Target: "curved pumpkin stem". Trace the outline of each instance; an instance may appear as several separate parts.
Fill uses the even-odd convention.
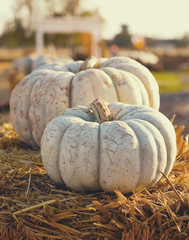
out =
[[[107,121],[111,121],[112,119],[111,113],[109,108],[108,106],[102,98],[98,97],[89,105],[94,115],[97,120],[98,123],[101,123]]]
[[[87,58],[80,67],[79,71],[80,71],[93,68],[99,68],[99,63],[97,58],[93,56],[92,56],[88,58]]]

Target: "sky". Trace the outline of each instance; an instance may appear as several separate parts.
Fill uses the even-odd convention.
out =
[[[100,14],[105,21],[103,30],[102,35],[105,39],[111,39],[113,36],[121,31],[121,25],[125,24],[129,26],[129,30],[131,34],[136,34],[143,35],[149,37],[154,37],[167,39],[168,38],[181,38],[184,34],[189,33],[189,0],[122,0],[82,0],[82,8],[91,10],[94,9],[99,9]],[[4,25],[6,21],[12,19],[12,6],[18,0],[1,0],[0,13],[1,18],[0,25],[0,33],[2,32]]]

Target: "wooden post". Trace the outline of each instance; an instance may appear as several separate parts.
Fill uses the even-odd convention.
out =
[[[41,28],[42,27],[38,27],[36,31],[36,46],[37,54],[40,55],[38,56],[43,55],[44,44],[43,39],[43,32]]]

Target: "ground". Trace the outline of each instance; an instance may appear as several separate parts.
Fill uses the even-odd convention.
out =
[[[185,125],[184,135],[189,134],[189,91],[182,91],[184,92],[177,93],[161,94],[160,97],[160,111],[170,119],[171,119],[174,114],[176,114],[174,122],[174,124],[181,125]]]

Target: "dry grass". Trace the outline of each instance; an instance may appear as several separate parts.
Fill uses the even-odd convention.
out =
[[[159,183],[150,189],[128,195],[124,195],[116,189],[113,195],[104,192],[79,194],[64,187],[59,186],[52,182],[47,175],[42,165],[39,149],[29,147],[22,142],[13,129],[12,125],[7,120],[8,116],[0,115],[0,122],[0,239],[27,239],[107,239],[138,240],[142,239],[157,240],[163,240],[167,239],[176,240],[188,239],[189,231],[189,145],[187,141],[181,134],[183,126],[175,127],[177,135],[178,153],[173,170],[167,179],[164,175]]]

